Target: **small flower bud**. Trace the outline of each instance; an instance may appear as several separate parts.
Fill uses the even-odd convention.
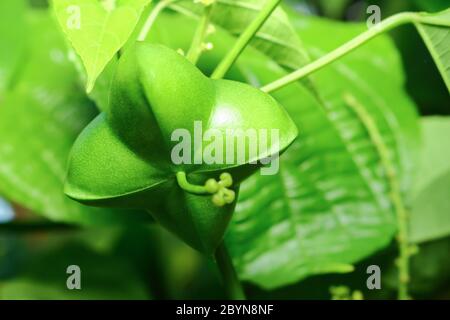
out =
[[[225,200],[222,193],[220,192],[218,193],[216,193],[212,198],[212,200],[213,204],[219,207],[221,207],[225,205]]]
[[[227,187],[231,187],[233,183],[232,177],[229,173],[225,172],[220,175],[220,182],[219,182],[222,186]]]
[[[225,202],[225,203],[230,204],[235,200],[235,192],[233,190],[225,189],[223,191],[223,198]]]
[[[213,194],[219,191],[219,185],[217,181],[213,179],[208,179],[205,184],[206,191],[209,193]]]

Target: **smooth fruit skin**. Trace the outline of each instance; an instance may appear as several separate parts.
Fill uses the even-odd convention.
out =
[[[265,152],[258,153],[253,160],[258,160],[282,151],[288,147],[297,136],[297,129],[283,108],[270,96],[246,84],[224,80],[212,80],[203,75],[195,66],[178,53],[164,46],[144,43],[138,43],[121,56],[113,83],[108,112],[100,115],[84,130],[75,143],[71,153],[65,191],[68,196],[88,205],[147,209],[157,221],[193,247],[206,254],[212,254],[222,239],[232,215],[235,203],[221,207],[214,205],[210,195],[196,195],[188,193],[178,186],[175,175],[179,171],[185,171],[191,183],[202,185],[209,179],[217,179],[224,170],[232,174],[234,183],[231,189],[237,193],[239,183],[260,167],[252,164],[174,164],[170,159],[171,150],[177,143],[170,140],[173,130],[184,128],[194,135],[194,121],[201,121],[204,130],[214,128],[223,132],[227,129],[279,130],[279,144],[274,144]],[[197,152],[192,144],[191,155]],[[209,143],[204,141],[202,148]]]

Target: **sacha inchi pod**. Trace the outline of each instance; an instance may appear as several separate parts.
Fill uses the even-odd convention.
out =
[[[286,149],[297,137],[297,128],[286,112],[271,96],[243,83],[225,80],[213,80],[203,75],[201,71],[180,54],[164,46],[142,43],[137,43],[123,54],[119,62],[113,84],[108,111],[101,114],[84,130],[77,140],[71,153],[65,191],[68,196],[85,204],[97,206],[136,208],[148,210],[157,221],[193,247],[206,254],[212,254],[222,239],[233,211],[240,182],[258,169],[265,159]],[[227,129],[247,131],[275,130],[279,133],[277,141],[255,152],[245,151],[246,162],[174,163],[171,154],[178,142],[172,139],[173,132],[182,129],[194,136],[194,127],[199,121],[205,130],[211,129],[225,133]],[[192,143],[189,150],[183,150],[194,155],[199,152],[199,147]],[[221,153],[226,157],[226,144],[214,151]],[[200,146],[203,151],[209,143],[204,140]]]

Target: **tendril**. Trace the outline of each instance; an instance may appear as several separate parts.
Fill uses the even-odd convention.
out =
[[[225,172],[220,175],[220,180],[218,181],[212,178],[207,180],[204,185],[196,185],[192,184],[187,181],[186,173],[181,171],[176,174],[178,185],[185,191],[194,194],[202,195],[209,194],[213,195],[211,199],[214,205],[221,207],[227,204],[232,204],[236,197],[234,191],[229,188],[233,185],[233,180],[231,174]]]

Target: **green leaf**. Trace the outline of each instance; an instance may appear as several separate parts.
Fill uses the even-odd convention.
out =
[[[274,95],[291,114],[300,130],[299,139],[281,159],[279,176],[270,177],[254,176],[242,186],[240,200],[227,238],[227,242],[242,278],[256,283],[265,288],[274,288],[295,282],[314,274],[352,271],[351,265],[384,247],[391,241],[396,229],[395,217],[389,197],[390,187],[379,155],[361,121],[351,110],[343,98],[344,94],[351,93],[372,116],[387,145],[404,189],[411,183],[413,164],[417,147],[417,127],[414,107],[403,91],[401,63],[393,46],[385,39],[379,39],[310,78],[317,94],[311,95],[299,84],[294,84]],[[319,57],[360,32],[363,28],[324,21],[302,18],[297,27],[312,56]],[[248,74],[264,83],[272,81],[275,68],[271,65],[271,74],[261,75],[262,63],[249,67]],[[320,35],[334,33],[331,40]],[[241,64],[247,66],[251,64],[250,58]]]
[[[81,58],[85,67],[87,74],[87,91],[90,92],[93,88],[96,80],[108,63],[127,41],[136,26],[145,7],[152,0],[129,0],[117,1],[106,0],[102,1],[96,0],[53,0],[53,6],[58,20],[61,27],[74,48]]]
[[[446,10],[446,11],[435,14],[425,14],[424,16],[423,23],[415,23],[416,26],[421,36],[429,50],[442,76],[450,93],[450,52],[449,48],[450,38],[450,9]]]
[[[62,247],[41,252],[27,261],[27,266],[19,277],[1,283],[0,298],[11,300],[80,300],[133,299],[149,299],[143,279],[137,275],[135,268],[126,260],[111,254],[100,254],[77,242],[73,242]],[[71,274],[66,273],[67,268],[72,265],[80,266],[80,278],[81,290],[69,290],[66,283],[68,278]]]
[[[450,135],[450,118],[436,117],[429,117],[422,120],[423,141],[424,147],[422,151],[421,164],[418,176],[418,180],[415,186],[415,197],[412,204],[410,229],[410,240],[415,243],[433,240],[450,235],[450,201],[448,194],[450,187],[450,144],[446,138]]]
[[[28,45],[30,55],[13,91],[8,92],[0,110],[0,193],[10,200],[18,203],[52,220],[64,222],[71,222],[91,225],[115,223],[124,223],[129,220],[134,221],[145,221],[149,215],[138,213],[129,213],[85,207],[66,197],[63,192],[63,184],[66,174],[66,163],[71,146],[79,133],[89,122],[96,115],[96,111],[77,85],[77,75],[65,54],[64,43],[55,29],[55,24],[46,11],[33,11],[28,16],[29,30],[33,30]]]
[[[26,28],[24,19],[25,11],[25,0],[18,0],[12,2],[2,1],[0,4],[0,103],[3,97],[3,91],[9,87],[17,70],[25,56],[24,54],[26,34]]]
[[[290,69],[296,69],[304,65],[307,61],[307,55],[300,40],[293,29],[285,12],[279,7],[273,13],[253,39],[250,44],[262,52],[268,55],[280,65]],[[211,21],[235,36],[240,35],[257,15],[266,2],[266,0],[217,0],[212,14]],[[202,6],[194,3],[190,0],[186,0],[169,6],[182,14],[198,16],[202,13]]]
[[[232,255],[240,277],[266,288],[274,288],[296,282],[311,275],[330,272],[347,272],[352,270],[352,264],[368,256],[387,245],[392,239],[396,230],[396,222],[389,196],[389,187],[379,156],[359,118],[352,111],[342,98],[345,93],[352,93],[370,113],[375,120],[388,147],[401,180],[402,189],[406,190],[411,184],[419,140],[417,117],[414,106],[403,91],[403,78],[400,59],[393,45],[387,38],[381,37],[312,77],[307,85],[296,83],[273,95],[288,111],[299,129],[299,138],[281,157],[279,174],[274,176],[254,175],[242,185],[237,209],[226,237],[226,241]],[[297,29],[313,56],[318,56],[333,49],[362,31],[364,27],[295,16]],[[278,63],[250,47],[240,59],[231,73],[235,79],[243,79],[257,87],[283,76],[286,72]],[[193,32],[193,23],[178,16],[163,14],[148,39],[152,41],[166,43],[175,49],[186,45],[183,39]],[[205,53],[200,62],[204,70],[211,71],[235,40],[220,29],[208,39],[214,44],[214,50]],[[331,33],[334,37],[322,37]]]

